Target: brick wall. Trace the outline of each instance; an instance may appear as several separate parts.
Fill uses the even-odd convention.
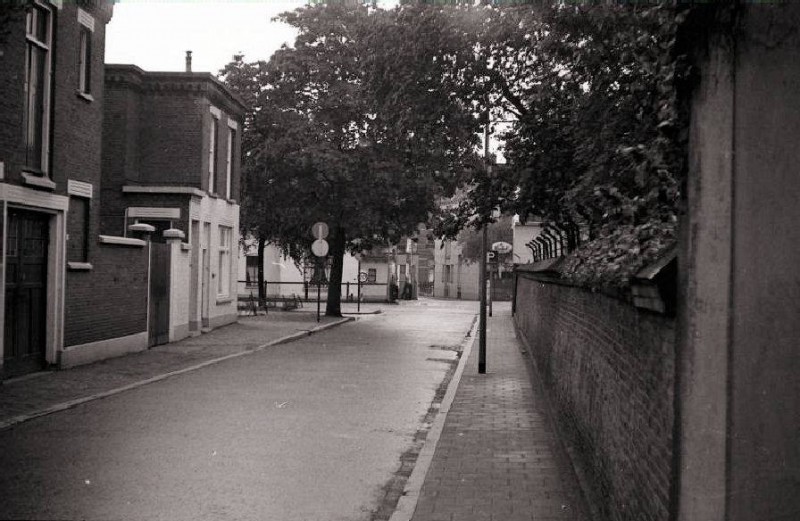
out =
[[[0,161],[5,162],[5,181],[19,179],[19,169],[24,161],[23,124],[25,61],[25,15],[24,10],[20,10],[4,27],[8,32],[0,36],[0,72],[0,90],[3,94],[0,98]]]
[[[548,282],[544,277],[529,274],[518,274],[515,322],[529,343],[533,357],[554,401],[563,428],[574,447],[579,465],[586,473],[595,505],[607,519],[638,521],[664,521],[668,519],[672,464],[674,349],[674,319],[640,310],[621,300],[575,287]]]
[[[114,235],[124,235],[124,211],[126,206],[122,189],[126,184],[136,184],[139,180],[139,158],[138,149],[140,96],[137,90],[120,88],[114,85],[106,85],[104,96],[104,114],[102,136],[102,205],[100,209],[101,220],[100,233]]]
[[[140,194],[136,193],[124,194],[110,190],[106,190],[104,185],[101,215],[102,219],[100,233],[121,236],[125,235],[124,225],[126,208],[137,207],[179,208],[181,212],[180,219],[173,220],[173,227],[182,230],[186,235],[186,241],[189,241],[189,204],[191,196],[184,194]]]
[[[142,104],[140,115],[141,132],[139,137],[140,177],[142,184],[151,185],[173,185],[201,187],[201,180],[203,160],[202,144],[206,135],[204,117],[208,113],[207,102],[193,93],[175,92],[148,93]]]
[[[103,85],[102,71],[104,56],[105,26],[97,11],[87,8],[83,10],[95,18],[94,30],[91,34],[92,61],[91,66],[91,95],[95,100],[91,101],[78,95],[79,74],[78,61],[81,26],[77,22],[78,8],[74,2],[64,2],[64,7],[58,13],[59,21],[57,34],[54,66],[57,71],[54,96],[55,108],[53,115],[53,179],[59,187],[65,186],[68,178],[93,184],[96,191],[99,186],[101,169],[101,148]],[[92,218],[92,229],[96,228],[97,220]]]
[[[83,10],[95,19],[95,29],[92,35],[92,75],[91,90],[96,100],[90,101],[78,96],[78,55],[80,26],[78,22],[78,6],[73,2],[64,2],[61,9],[52,8],[54,26],[51,53],[52,61],[52,96],[50,102],[50,178],[58,184],[54,193],[65,194],[67,178],[93,183],[96,188],[100,179],[100,136],[102,116],[102,97],[105,24],[110,14],[110,6],[102,3],[94,7],[84,5]],[[21,8],[7,25],[8,32],[0,45],[0,91],[3,95],[0,100],[0,161],[5,162],[5,181],[19,183],[25,160],[23,122],[26,43],[25,30],[25,10]]]
[[[125,336],[146,331],[147,327],[148,265],[149,256],[147,247],[133,247],[97,244],[90,260],[93,266],[92,271],[67,271],[67,290],[69,297],[65,315],[64,346],[70,346]]]

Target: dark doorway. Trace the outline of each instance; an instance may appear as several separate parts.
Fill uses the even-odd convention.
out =
[[[45,366],[47,315],[47,268],[49,237],[49,214],[13,209],[9,209],[8,220],[6,263],[4,354],[4,373],[6,377],[16,376],[40,370]]]
[[[149,302],[149,347],[162,344],[169,342],[169,306],[170,268],[170,246],[166,244],[151,243],[151,256]]]

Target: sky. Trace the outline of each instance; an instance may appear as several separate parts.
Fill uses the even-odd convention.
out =
[[[305,0],[116,0],[112,19],[107,27],[105,62],[111,64],[134,64],[147,71],[185,71],[185,52],[192,50],[192,70],[196,72],[209,72],[216,74],[231,60],[234,54],[244,54],[245,61],[266,60],[284,44],[292,44],[297,32],[289,26],[272,20],[278,14],[307,5]],[[505,162],[494,135],[489,143],[491,151],[499,154],[498,162]],[[379,0],[378,4],[384,7],[396,5],[396,0]]]
[[[244,53],[246,61],[266,59],[283,44],[293,42],[296,34],[293,28],[270,20],[279,13],[305,5],[305,0],[229,0],[225,1],[189,0],[120,0],[115,4],[113,17],[107,27],[105,63],[136,65],[147,71],[183,71],[185,66],[185,51],[193,51],[193,71],[216,73],[238,53]]]

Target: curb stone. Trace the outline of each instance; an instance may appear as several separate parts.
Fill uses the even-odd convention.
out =
[[[475,341],[479,323],[475,319],[469,333],[470,338],[465,344],[457,367],[449,384],[438,413],[430,430],[427,435],[425,443],[417,458],[410,476],[407,481],[403,492],[389,521],[410,521],[416,509],[422,487],[429,469],[449,411],[452,404],[468,359]]]
[[[66,410],[88,402],[108,397],[172,377],[193,371],[231,359],[258,352],[273,346],[291,342],[298,339],[356,320],[356,317],[345,317],[337,321],[315,327],[309,330],[291,334],[239,352],[212,359],[177,370],[169,372],[153,377],[116,388],[53,405],[37,411],[16,416],[0,421],[0,431],[4,430],[27,421]]]

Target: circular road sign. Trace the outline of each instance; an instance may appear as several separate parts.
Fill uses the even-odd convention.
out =
[[[510,253],[513,249],[512,245],[506,242],[500,241],[501,242],[496,242],[492,244],[491,249],[492,250],[501,254],[505,254]]]
[[[319,240],[326,239],[329,233],[329,229],[328,225],[324,222],[316,222],[312,227],[312,233],[313,237]]]
[[[362,272],[364,271],[360,272],[358,278],[359,282],[363,283],[367,282],[368,278],[368,276],[367,272]]]
[[[313,253],[318,257],[323,257],[327,255],[329,250],[329,246],[327,242],[323,239],[318,239],[313,242],[311,248]]]

